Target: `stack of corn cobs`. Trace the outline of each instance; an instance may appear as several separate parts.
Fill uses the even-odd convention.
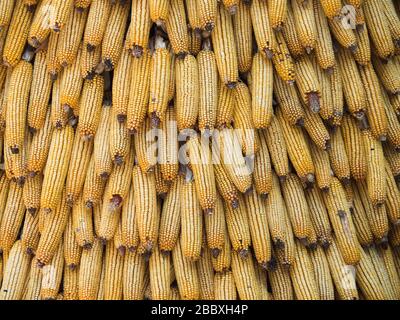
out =
[[[400,175],[400,2],[389,0],[123,0],[0,0],[0,114],[2,162],[0,185],[0,299],[400,299],[400,191],[396,180]]]

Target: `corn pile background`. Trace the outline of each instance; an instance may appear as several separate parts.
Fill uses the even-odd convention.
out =
[[[0,0],[0,114],[2,162],[0,185],[0,299],[400,299],[400,191],[396,180],[400,175],[400,2],[388,0],[223,0],[124,0]],[[254,144],[243,134],[238,148],[222,154],[221,164],[197,162],[211,159],[211,148],[201,149],[199,136],[188,138],[189,166],[178,165],[178,130],[191,128],[199,132],[218,130],[221,145],[237,137],[232,128],[255,132]],[[156,126],[166,133],[158,142],[162,164],[149,157],[146,132]],[[246,167],[245,157],[254,159],[254,171],[238,170]]]

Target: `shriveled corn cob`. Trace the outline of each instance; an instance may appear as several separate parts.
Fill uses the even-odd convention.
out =
[[[167,20],[169,16],[170,12],[170,1],[168,0],[149,0],[149,4],[150,16],[153,22],[157,24],[159,26],[163,26]]]
[[[147,267],[145,261],[141,255],[136,252],[132,252],[128,251],[124,259],[123,277],[122,281],[123,285],[123,294],[124,300],[141,300],[144,298],[145,282],[145,275]]]
[[[94,240],[93,223],[93,218],[92,209],[86,207],[81,198],[77,200],[72,209],[72,217],[73,227],[75,234],[75,238],[78,244],[85,249],[89,249],[92,248]]]
[[[122,228],[121,233],[122,231],[122,241],[124,245],[128,250],[133,251],[138,247],[139,243],[139,236],[137,223],[136,218],[137,214],[136,207],[134,201],[134,191],[132,185],[129,190],[128,196],[125,202],[122,207],[121,218]]]
[[[94,154],[93,154],[89,163],[85,180],[83,187],[83,192],[82,196],[85,204],[89,209],[96,205],[101,201],[103,193],[105,186],[105,181],[101,176],[96,173],[95,162],[95,158]]]
[[[211,34],[212,42],[216,56],[216,61],[220,77],[223,83],[229,88],[233,88],[236,86],[238,79],[238,58],[233,29],[232,19],[226,10],[219,4],[215,22],[215,28]],[[198,5],[201,6],[200,3],[209,2],[214,2],[216,1],[205,0],[201,0]]]
[[[94,138],[94,148],[93,153],[95,170],[96,174],[106,181],[111,173],[113,167],[113,163],[109,149],[110,132],[111,124],[112,112],[111,108],[107,106],[103,106],[101,110],[100,121],[97,133]]]
[[[170,182],[167,181],[163,179],[160,167],[159,165],[156,165],[154,169],[155,178],[156,182],[156,192],[158,197],[162,199],[164,199],[169,190],[170,186]]]
[[[148,45],[148,41],[152,22],[151,21],[149,4],[148,0],[141,1],[137,1],[133,0],[131,8],[131,20],[126,37],[125,44],[125,49],[130,50],[133,56],[137,58],[141,57],[144,53]]]
[[[67,126],[63,129],[53,131],[46,167],[44,175],[40,204],[42,209],[46,211],[50,211],[55,209],[62,196],[62,190],[68,171],[68,165],[72,154],[73,127]]]

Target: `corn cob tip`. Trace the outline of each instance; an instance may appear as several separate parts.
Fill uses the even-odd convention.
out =
[[[319,95],[315,92],[311,92],[313,93],[309,93],[308,97],[309,99],[309,104],[312,112],[314,113],[318,113],[320,110],[320,100]]]
[[[40,270],[41,269],[45,266],[45,263],[44,263],[38,259],[37,262],[37,266]]]
[[[211,249],[211,253],[213,257],[213,258],[217,258],[220,254],[221,253],[221,249],[217,248],[213,248]]]
[[[154,128],[158,128],[160,125],[161,121],[159,117],[157,116],[156,112],[152,112],[154,113],[151,113],[151,126]]]
[[[231,206],[233,209],[237,209],[239,207],[239,203],[238,199],[233,199],[231,202]]]
[[[308,45],[305,49],[307,54],[309,55],[313,52],[314,48],[313,48],[309,46]]]
[[[114,211],[118,208],[119,208],[122,203],[123,200],[121,196],[117,194],[113,195],[110,201],[109,206],[110,211]]]
[[[114,158],[114,162],[117,166],[121,166],[124,162],[124,157],[120,155],[116,155]]]
[[[36,214],[38,209],[36,208],[31,207],[27,208],[28,213],[32,215],[33,216]]]
[[[35,254],[35,252],[33,248],[29,247],[27,248],[26,249],[26,254],[30,256],[34,256]]]
[[[287,178],[287,176],[280,176],[278,177],[281,184],[285,183],[285,182]]]
[[[100,174],[101,179],[105,181],[108,180],[109,176],[109,173],[108,172],[104,172]]]
[[[348,49],[353,53],[355,53],[358,49],[358,45],[357,44],[354,44],[350,45]]]
[[[25,183],[26,179],[24,176],[19,177],[15,178],[15,180],[18,186],[22,187]]]
[[[377,239],[376,241],[377,245],[383,249],[383,250],[387,250],[389,245],[389,243],[388,236],[386,235],[381,238],[382,239]]]
[[[136,58],[140,58],[143,54],[143,47],[136,45],[134,45],[131,50],[131,54]]]
[[[238,252],[239,254],[239,256],[243,259],[247,259],[249,255],[249,250],[247,249],[242,249]]]
[[[302,118],[298,119],[296,122],[296,126],[300,127],[304,127],[304,119]]]
[[[271,60],[272,58],[273,60],[274,55],[273,51],[271,49],[267,48],[265,48],[264,51],[267,58]]]
[[[128,249],[129,252],[134,253],[137,249],[137,247],[135,246],[129,246]]]
[[[124,114],[118,114],[117,117],[117,121],[120,123],[124,123],[126,120],[127,116]]]
[[[121,245],[121,247],[120,245],[117,249],[118,253],[121,257],[125,256],[126,251],[126,247]]]
[[[66,266],[72,271],[76,270],[77,266],[77,265],[73,263]]]
[[[331,244],[328,240],[325,239],[321,241],[321,247],[325,250],[329,249],[329,248]]]

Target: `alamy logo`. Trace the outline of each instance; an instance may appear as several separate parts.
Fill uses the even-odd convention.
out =
[[[356,10],[354,6],[350,5],[346,5],[342,7],[341,12],[341,18],[340,16],[342,26],[343,28],[348,30],[351,29],[356,29]]]

